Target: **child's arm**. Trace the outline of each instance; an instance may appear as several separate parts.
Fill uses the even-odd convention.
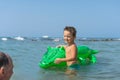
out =
[[[62,62],[66,61],[65,62],[69,61],[73,61],[76,60],[77,50],[76,46],[73,46],[70,52],[71,53],[67,53],[72,55],[70,57],[62,58],[57,58],[55,61],[56,64],[60,64],[58,63]]]

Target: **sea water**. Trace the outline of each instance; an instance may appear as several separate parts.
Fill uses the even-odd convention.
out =
[[[38,64],[41,59],[43,55],[47,50],[47,47],[50,46],[54,47],[60,44],[62,44],[65,42],[62,40],[57,40],[57,41],[50,39],[45,40],[43,39],[33,39],[17,40],[9,39],[9,40],[2,41],[4,40],[0,40],[0,51],[2,51],[8,54],[12,57],[14,65],[14,72],[11,78],[11,80],[119,80],[120,78],[120,41],[111,41],[113,40],[107,41],[86,41],[76,40],[76,44],[79,45],[85,45],[92,49],[99,50],[99,53],[95,55],[97,58],[97,63],[88,65],[80,66],[80,69],[75,76],[72,77],[68,75],[66,75],[64,70],[56,69],[43,69],[38,66]]]

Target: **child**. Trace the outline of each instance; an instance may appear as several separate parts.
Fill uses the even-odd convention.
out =
[[[55,61],[56,64],[60,64],[58,63],[65,61],[67,64],[68,68],[67,72],[68,74],[71,73],[79,68],[79,65],[77,63],[77,47],[74,41],[76,37],[76,29],[74,27],[70,26],[66,26],[64,29],[64,41],[68,44],[64,46],[66,53],[66,57],[64,58],[57,58]]]
[[[10,56],[2,52],[0,52],[0,80],[9,80],[11,77],[13,73],[13,64],[12,60]]]

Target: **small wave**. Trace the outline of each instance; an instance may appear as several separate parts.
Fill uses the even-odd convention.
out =
[[[1,40],[5,41],[9,40],[6,38],[1,38]]]
[[[45,35],[41,37],[41,40],[54,40],[52,38],[46,35]]]
[[[57,38],[53,40],[55,42],[59,42],[60,40],[61,39]]]
[[[49,38],[49,36],[45,35],[43,36],[41,37],[43,38]]]
[[[15,37],[14,39],[19,40],[26,40],[22,37],[18,36],[19,37]]]

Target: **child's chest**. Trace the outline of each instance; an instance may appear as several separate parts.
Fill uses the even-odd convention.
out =
[[[66,50],[66,56],[67,56],[71,55],[71,51],[70,47],[67,47]]]

